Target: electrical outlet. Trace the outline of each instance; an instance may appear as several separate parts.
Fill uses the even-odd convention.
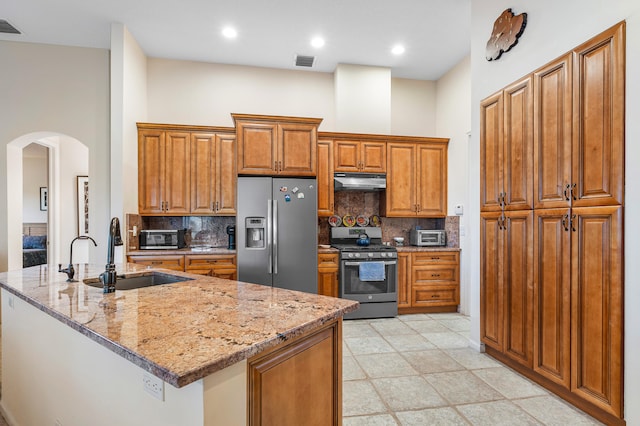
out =
[[[145,373],[143,373],[143,386],[144,390],[159,400],[164,402],[164,382],[159,378],[155,376]]]

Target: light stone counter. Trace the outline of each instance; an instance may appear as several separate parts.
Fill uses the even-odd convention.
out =
[[[66,275],[45,264],[21,270],[0,273],[0,286],[5,290],[167,382],[180,388],[295,337],[304,334],[357,308],[357,303],[352,301],[240,282],[173,271],[161,270],[169,274],[194,278],[189,281],[104,294],[101,289],[82,284],[82,279],[97,277],[105,268],[98,265],[76,265],[76,278],[79,282],[66,283]],[[131,264],[117,265],[117,274],[139,274],[151,271],[147,267]]]

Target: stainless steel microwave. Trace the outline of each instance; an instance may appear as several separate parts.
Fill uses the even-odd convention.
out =
[[[186,247],[185,234],[187,230],[185,229],[181,229],[179,230],[141,230],[139,237],[140,249],[144,250],[173,249],[180,249]]]
[[[412,229],[410,232],[410,244],[414,246],[446,246],[446,232],[443,230],[420,230]]]

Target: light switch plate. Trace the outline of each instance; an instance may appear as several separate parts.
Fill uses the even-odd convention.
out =
[[[461,204],[457,204],[455,207],[455,214],[458,215],[463,215],[463,205]]]

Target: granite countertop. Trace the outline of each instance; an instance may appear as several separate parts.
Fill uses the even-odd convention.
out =
[[[330,245],[329,245],[322,244],[318,245],[318,254],[335,254],[339,253],[339,250],[330,246]]]
[[[429,247],[409,246],[401,246],[396,248],[398,252],[421,252],[442,251],[458,251],[462,250],[458,247]]]
[[[169,274],[195,278],[189,281],[104,294],[101,289],[82,284],[82,279],[96,277],[105,270],[103,265],[82,265],[76,265],[78,282],[67,283],[65,274],[57,272],[53,266],[41,265],[14,271],[0,273],[0,286],[30,304],[176,387],[182,387],[306,332],[356,309],[357,302],[300,292],[174,271],[159,270]],[[143,265],[118,264],[117,274],[139,275],[152,270]]]
[[[236,254],[236,250],[231,250],[226,247],[222,247],[194,248],[187,248],[172,250],[166,250],[162,249],[156,250],[143,250],[137,249],[128,251],[126,255],[146,255],[151,256],[174,255],[215,255]]]

